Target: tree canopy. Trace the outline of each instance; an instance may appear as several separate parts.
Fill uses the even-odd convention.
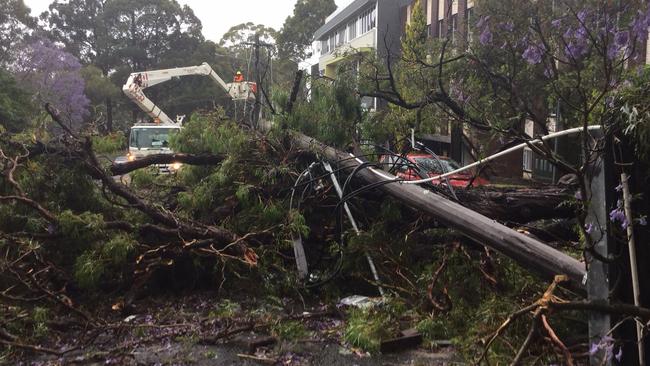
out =
[[[282,28],[278,33],[277,40],[280,57],[295,60],[300,60],[306,57],[306,49],[312,45],[313,37],[316,30],[325,23],[325,18],[336,10],[336,5],[334,0],[298,0],[294,7],[293,14],[287,17]]]

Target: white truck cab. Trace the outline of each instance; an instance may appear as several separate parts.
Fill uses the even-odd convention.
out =
[[[170,140],[173,135],[181,131],[181,124],[138,123],[131,127],[129,139],[129,150],[127,156],[128,160],[131,161],[153,154],[171,154],[175,152],[170,147]],[[171,164],[162,164],[158,166],[160,172],[167,173],[176,172],[181,166],[180,162]]]

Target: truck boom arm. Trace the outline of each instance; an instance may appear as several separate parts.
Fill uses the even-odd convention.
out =
[[[162,124],[178,124],[170,118],[145,95],[143,91],[145,88],[168,81],[175,77],[179,77],[193,75],[199,75],[208,76],[217,84],[234,100],[245,100],[250,99],[251,93],[255,93],[254,83],[225,83],[221,77],[211,68],[209,64],[204,62],[200,65],[132,73],[127,80],[122,89],[125,94],[148,115],[154,119],[159,119]]]

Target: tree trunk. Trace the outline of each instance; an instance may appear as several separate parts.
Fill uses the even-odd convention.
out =
[[[113,130],[113,123],[112,104],[112,100],[109,96],[105,101],[106,105],[107,118],[106,123],[106,131],[110,134]]]
[[[570,206],[561,204],[571,198],[564,189],[553,187],[546,188],[500,189],[489,187],[476,187],[478,188],[455,189],[455,193],[459,200],[460,204],[492,219],[522,223],[545,219],[560,218],[570,218],[574,216],[574,212]]]

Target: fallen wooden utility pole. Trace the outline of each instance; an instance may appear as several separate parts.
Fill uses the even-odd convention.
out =
[[[566,254],[550,247],[542,242],[536,240],[509,228],[491,219],[419,186],[396,183],[381,185],[379,189],[413,208],[420,210],[434,217],[442,223],[476,241],[492,248],[513,259],[526,268],[538,273],[543,276],[550,279],[559,274],[564,274],[569,278],[575,288],[584,289],[585,267],[582,263]],[[297,132],[290,132],[294,144],[301,148],[311,150],[319,154],[325,159],[337,163],[339,167],[351,171],[360,164],[348,154],[326,145],[312,138]],[[380,184],[388,179],[372,172],[367,169],[362,169],[355,175],[369,184]]]

